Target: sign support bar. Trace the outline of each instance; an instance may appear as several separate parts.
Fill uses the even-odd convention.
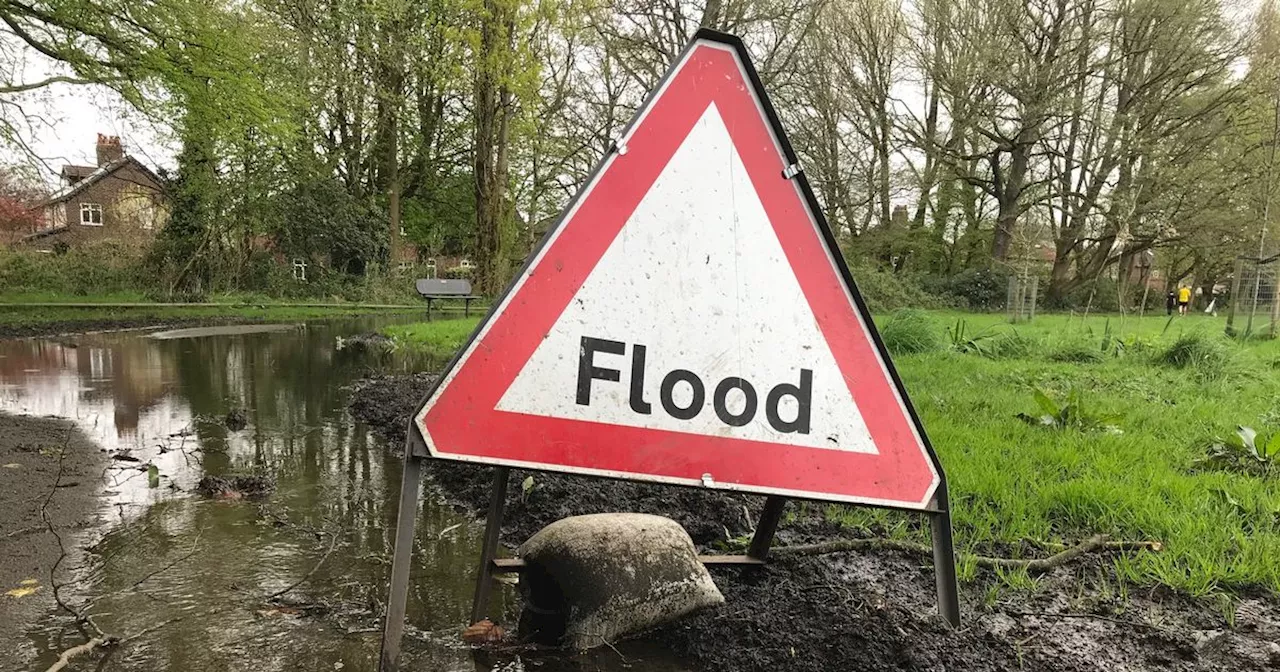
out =
[[[510,470],[506,467],[499,467],[494,470],[494,478],[486,521],[486,525],[471,614],[470,623],[474,624],[486,618],[492,585],[493,563],[498,547]]]
[[[929,512],[939,615],[951,627],[958,627],[960,623],[960,610],[949,502],[946,480],[942,480],[935,494],[935,510]]]
[[[423,459],[415,454],[415,440],[422,442],[418,432],[410,427],[407,435],[393,556],[391,578],[387,602],[379,666],[379,672],[397,672],[400,646],[404,626],[417,515],[417,506],[421,484]]]
[[[752,558],[763,561],[767,558],[774,536],[785,506],[786,499],[779,496],[768,496],[748,549],[747,555]]]

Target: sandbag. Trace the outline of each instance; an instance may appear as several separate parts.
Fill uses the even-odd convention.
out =
[[[527,567],[520,581],[525,604],[520,623],[521,636],[541,643],[588,649],[667,622],[701,608],[723,603],[724,599],[704,566],[698,560],[695,546],[686,531],[675,521],[655,515],[628,513],[608,513],[571,517],[555,522],[531,537],[518,551]]]

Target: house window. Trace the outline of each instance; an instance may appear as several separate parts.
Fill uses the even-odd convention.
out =
[[[425,263],[425,267],[429,274],[429,277],[435,279],[437,270],[436,260],[433,258],[428,258]]]
[[[102,209],[101,204],[85,203],[80,204],[80,224],[88,226],[103,226]]]
[[[306,282],[307,263],[305,259],[299,258],[295,258],[292,263],[293,275],[295,280]]]
[[[402,274],[406,274],[412,270],[412,262],[406,261],[402,261],[398,263],[398,273]]]
[[[407,232],[405,227],[402,224],[399,228],[399,235],[402,236],[407,236]]]
[[[474,267],[472,263],[469,259],[463,258],[460,263],[459,268],[464,269],[471,269]]]

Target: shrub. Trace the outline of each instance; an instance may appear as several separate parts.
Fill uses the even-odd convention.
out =
[[[902,309],[893,313],[879,330],[882,341],[889,352],[895,355],[924,353],[941,350],[944,342],[932,319],[920,310]]]
[[[865,265],[855,265],[850,267],[850,272],[869,309],[876,313],[886,312],[902,308],[934,309],[947,307],[947,302],[939,297],[928,292],[912,277],[889,272]]]
[[[456,267],[445,269],[439,273],[439,278],[452,279],[465,279],[470,280],[473,276],[474,272],[474,268],[466,268],[459,266]]]
[[[32,250],[12,250],[0,249],[0,291],[16,293],[27,292],[84,295],[133,291],[146,284],[146,276],[142,271],[142,252],[134,248],[109,241],[71,247],[62,254],[44,253]]]
[[[950,302],[974,310],[988,311],[1000,309],[1005,305],[1008,291],[1008,271],[997,268],[974,268],[963,270],[951,276],[934,276],[924,280],[924,288]]]
[[[1181,335],[1176,341],[1157,356],[1158,363],[1181,369],[1192,369],[1200,376],[1207,379],[1218,379],[1225,375],[1232,364],[1233,354],[1226,343],[1220,339],[1207,336],[1200,332],[1189,332]]]

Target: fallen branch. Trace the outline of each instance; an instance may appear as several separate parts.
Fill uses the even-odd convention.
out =
[[[68,428],[65,434],[63,444],[58,456],[58,467],[53,485],[41,506],[40,515],[48,532],[55,538],[59,551],[59,555],[49,570],[51,591],[54,600],[59,608],[74,616],[78,617],[78,613],[63,600],[60,593],[62,586],[57,580],[57,573],[60,566],[68,558],[68,552],[60,535],[49,513],[49,507],[59,488],[58,487],[65,472],[65,459],[70,443],[73,428]],[[99,631],[98,638],[104,638],[103,634]]]
[[[994,569],[1023,569],[1029,572],[1042,573],[1066,564],[1084,555],[1105,549],[1128,550],[1138,548],[1146,550],[1160,550],[1159,542],[1109,542],[1106,535],[1096,535],[1078,544],[1066,548],[1048,557],[1031,559],[1000,558],[965,554],[979,566]],[[889,539],[842,539],[812,544],[775,547],[771,552],[778,555],[808,556],[853,551],[878,550],[893,550],[920,555],[932,556],[932,546],[920,543]]]
[[[1150,540],[1146,541],[1106,541],[1101,548],[1109,551],[1128,552],[1144,551],[1159,552],[1163,550],[1163,545],[1161,541]],[[1031,540],[1032,543],[1050,551],[1057,552],[1069,549],[1070,545],[1054,542]]]
[[[6,539],[35,532],[43,531],[46,529],[44,525],[40,525],[36,526],[31,526],[12,531],[5,534],[4,538]]]
[[[158,569],[148,573],[137,580],[131,585],[93,598],[86,602],[76,614],[77,620],[87,620],[87,611],[100,601],[135,590],[154,577],[193,557],[198,552],[200,539],[203,533],[203,529],[199,529],[192,543],[190,550],[182,556]]]
[[[58,660],[45,671],[48,672],[56,672],[65,668],[69,663],[72,658],[88,652],[103,644],[104,640],[98,637],[94,637],[84,643],[63,651]]]
[[[329,546],[317,563],[304,576],[285,588],[272,593],[263,597],[262,600],[266,601],[274,599],[284,595],[310,579],[328,559],[336,547],[338,542],[339,535],[336,533],[330,533],[331,541]]]

